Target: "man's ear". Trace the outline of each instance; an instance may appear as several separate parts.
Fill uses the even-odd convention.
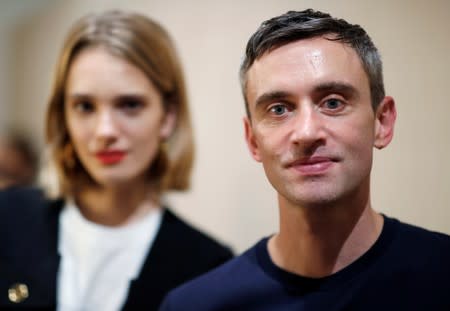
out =
[[[177,118],[177,114],[176,110],[173,106],[169,106],[162,120],[160,131],[160,136],[162,140],[164,140],[168,138],[172,133],[176,125]]]
[[[374,145],[377,149],[381,149],[387,146],[391,141],[393,137],[394,131],[394,127],[397,115],[394,99],[390,96],[386,96],[379,105],[376,111],[375,118],[375,136]]]
[[[252,129],[251,120],[248,119],[248,117],[244,117],[243,119],[245,131],[245,137],[247,144],[249,150],[254,160],[258,161],[256,162],[261,162],[261,158],[259,152],[258,143]]]

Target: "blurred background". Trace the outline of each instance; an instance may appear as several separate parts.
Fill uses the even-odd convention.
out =
[[[38,150],[43,148],[44,114],[52,77],[52,71],[64,37],[70,25],[81,16],[89,12],[117,8],[139,11],[160,22],[171,33],[183,62],[187,81],[196,140],[197,153],[192,190],[188,193],[170,195],[167,199],[177,212],[212,235],[233,247],[236,252],[240,253],[262,237],[277,232],[278,218],[276,195],[266,179],[261,165],[252,160],[245,145],[242,118],[245,111],[238,80],[238,70],[246,42],[262,21],[290,10],[300,10],[310,7],[328,12],[363,26],[377,45],[383,57],[386,91],[397,100],[398,118],[394,140],[386,150],[376,151],[372,183],[372,203],[377,210],[410,223],[450,234],[450,102],[447,90],[450,86],[450,1],[444,0],[421,1],[417,0],[340,1],[324,0],[221,1],[209,0],[99,0],[95,1],[19,0],[0,0],[0,132],[13,128],[27,134]]]

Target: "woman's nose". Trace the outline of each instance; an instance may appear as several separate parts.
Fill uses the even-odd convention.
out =
[[[113,112],[108,110],[100,111],[97,119],[96,130],[96,136],[100,138],[111,138],[117,136],[118,132],[118,128],[117,123],[114,117]]]

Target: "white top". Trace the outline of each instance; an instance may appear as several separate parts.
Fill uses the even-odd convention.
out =
[[[77,207],[73,202],[67,202],[60,215],[58,249],[61,259],[57,278],[57,301],[58,311],[77,311],[82,310],[109,311],[121,309],[128,295],[130,281],[137,278],[147,255],[152,245],[162,220],[162,210],[158,208],[152,210],[137,220],[126,225],[118,227],[108,227],[91,222],[84,218]]]

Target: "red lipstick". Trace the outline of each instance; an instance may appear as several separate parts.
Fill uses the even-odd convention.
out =
[[[110,151],[105,151],[97,152],[96,155],[97,159],[104,164],[109,165],[116,164],[120,162],[125,157],[126,153],[122,151],[112,150],[108,150]]]

